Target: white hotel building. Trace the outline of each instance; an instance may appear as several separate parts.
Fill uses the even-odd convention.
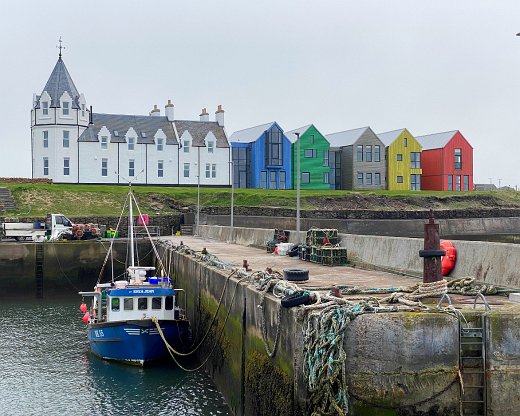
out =
[[[165,107],[165,115],[161,116],[159,109],[155,105],[149,116],[92,113],[83,94],[79,94],[65,66],[61,54],[40,96],[34,95],[31,120],[32,178],[51,178],[55,183],[109,184],[125,183],[131,179],[136,184],[165,185],[197,185],[200,177],[200,186],[230,186],[231,150],[224,127],[224,112],[220,105],[215,114],[215,121],[209,121],[209,114],[203,108],[199,121],[174,120],[174,107],[170,100]]]

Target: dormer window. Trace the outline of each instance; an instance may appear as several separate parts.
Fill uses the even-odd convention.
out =
[[[69,114],[69,102],[63,102],[62,105],[62,113],[64,116],[68,116]]]
[[[135,146],[134,147],[135,142],[135,138],[133,137],[129,137],[128,140],[128,150],[133,151]]]
[[[214,142],[212,141],[208,141],[207,144],[207,148],[208,154],[213,154],[214,152]]]
[[[163,140],[162,138],[158,138],[157,141],[157,151],[163,151]]]
[[[42,102],[42,115],[47,116],[48,116],[49,112],[49,103],[47,101],[43,101],[45,102]]]
[[[108,145],[108,137],[106,136],[101,136],[101,149],[107,149]]]
[[[188,140],[184,140],[183,143],[184,153],[189,153],[190,151],[190,141]]]

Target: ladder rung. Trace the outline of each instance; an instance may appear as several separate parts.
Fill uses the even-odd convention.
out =
[[[481,359],[484,357],[482,356],[460,356],[461,359]]]
[[[484,386],[476,386],[475,384],[475,386],[464,384],[464,389],[469,388],[477,388],[482,389],[486,387]]]
[[[461,341],[460,344],[463,345],[483,345],[483,342],[473,341],[465,341],[467,342]]]
[[[462,400],[461,400],[462,403],[484,403],[484,401],[483,400],[479,401]]]

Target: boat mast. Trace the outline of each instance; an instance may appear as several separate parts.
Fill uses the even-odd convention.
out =
[[[130,183],[129,197],[130,201],[129,202],[129,226],[130,248],[130,263],[131,267],[134,267],[134,244],[133,223],[133,197],[131,188],[131,184]]]

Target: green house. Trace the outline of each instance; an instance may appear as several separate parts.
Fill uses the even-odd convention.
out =
[[[297,162],[299,157],[300,163],[300,189],[330,189],[329,144],[324,135],[319,132],[314,125],[311,124],[285,133],[286,137],[291,141],[292,167],[292,181],[293,189],[297,188]]]

